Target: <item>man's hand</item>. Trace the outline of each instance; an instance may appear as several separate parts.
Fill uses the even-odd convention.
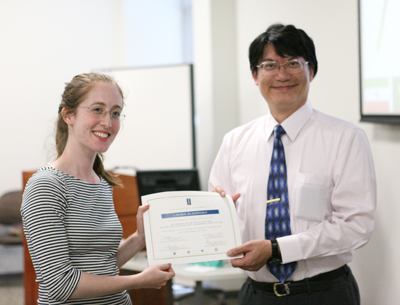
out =
[[[238,255],[242,253],[245,255],[243,258],[236,259],[232,259],[231,262],[233,267],[238,267],[244,270],[251,271],[257,271],[261,268],[266,265],[267,260],[271,257],[272,253],[271,243],[270,240],[252,240],[238,247],[232,249],[227,252],[228,256],[234,256]]]
[[[221,186],[218,186],[212,191],[215,192],[219,193],[221,197],[225,197],[226,194],[224,190]],[[241,196],[240,195],[239,193],[234,193],[236,194],[231,195],[231,197],[234,203],[236,203],[237,199]]]

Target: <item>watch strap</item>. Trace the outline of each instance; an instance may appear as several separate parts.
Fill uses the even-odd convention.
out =
[[[269,260],[268,261],[269,264],[274,265],[280,264],[282,263],[282,259],[281,255],[279,251],[279,248],[278,243],[276,239],[273,239],[271,240],[272,254]]]

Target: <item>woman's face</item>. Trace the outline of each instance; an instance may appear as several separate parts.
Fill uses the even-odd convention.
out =
[[[120,121],[117,114],[122,112],[123,103],[121,95],[117,87],[111,83],[103,82],[98,82],[92,87],[78,107],[75,114],[66,115],[64,118],[69,127],[69,133],[67,145],[74,149],[74,153],[84,153],[93,154],[106,152],[114,140],[120,129]]]

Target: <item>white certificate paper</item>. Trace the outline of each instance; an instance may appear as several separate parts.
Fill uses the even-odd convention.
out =
[[[218,193],[194,191],[179,191],[177,192],[165,192],[142,196],[142,204],[150,204],[150,209],[144,213],[144,222],[148,262],[150,266],[165,263],[179,264],[229,259],[233,258],[226,255],[227,251],[242,244],[235,207],[230,195],[223,198]],[[235,258],[244,256],[240,255]]]

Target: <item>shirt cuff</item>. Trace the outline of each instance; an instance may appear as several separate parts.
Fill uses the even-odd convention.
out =
[[[300,241],[297,235],[291,235],[283,237],[277,238],[277,242],[278,242],[281,254],[282,259],[282,263],[284,264],[301,260],[303,259],[303,253],[301,247]]]

